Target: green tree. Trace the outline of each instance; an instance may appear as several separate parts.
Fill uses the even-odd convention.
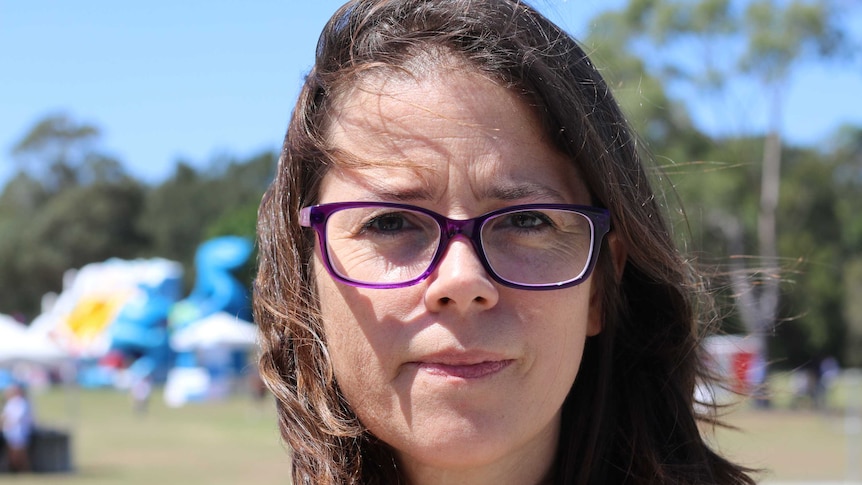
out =
[[[13,249],[17,248],[17,255],[12,261],[11,274],[18,276],[7,282],[13,285],[20,285],[20,289],[14,293],[20,310],[32,316],[36,312],[42,295],[47,292],[61,290],[62,276],[66,270],[81,267],[88,263],[102,261],[113,257],[132,258],[138,253],[145,242],[142,236],[134,227],[133,221],[143,205],[143,191],[141,186],[132,180],[121,184],[97,184],[75,187],[64,190],[50,199],[22,228]]]
[[[57,192],[68,186],[73,186],[79,183],[78,177],[94,152],[94,146],[99,140],[101,133],[97,127],[89,123],[76,121],[65,113],[51,114],[36,122],[22,139],[13,146],[12,154],[18,165],[20,170],[38,179],[48,192]]]
[[[839,266],[843,271],[843,290],[842,314],[847,324],[846,335],[843,347],[846,364],[859,367],[862,363],[862,286],[862,220],[859,216],[862,212],[862,127],[845,127],[838,132],[834,141],[835,149],[833,158],[837,163],[832,175],[836,181],[835,200],[835,212],[841,228],[839,241],[844,252]]]
[[[208,179],[197,173],[191,165],[179,161],[172,177],[153,189],[147,194],[144,208],[138,220],[139,229],[149,238],[151,244],[148,249],[149,256],[156,256],[178,261],[186,265],[192,263],[194,250],[201,241],[204,226],[216,217],[218,209],[217,202],[218,194],[214,194]]]
[[[59,291],[62,283],[62,274],[68,269],[113,257],[130,257],[138,253],[147,242],[134,225],[143,204],[144,188],[126,175],[120,162],[99,150],[100,132],[94,125],[77,122],[65,115],[52,115],[35,124],[13,149],[13,154],[19,165],[19,172],[4,188],[0,198],[0,312],[21,312],[32,317],[38,312],[42,295],[49,291]]]
[[[846,365],[856,367],[862,366],[862,301],[859,297],[862,293],[862,257],[856,257],[847,263],[843,281],[845,302],[844,309],[844,317],[848,323],[847,336],[843,350],[846,357]]]
[[[266,152],[245,160],[227,158],[212,160],[204,171],[196,171],[190,164],[179,162],[173,176],[147,194],[145,206],[137,225],[152,243],[147,250],[148,255],[162,257],[181,262],[186,268],[186,284],[190,287],[194,277],[193,267],[195,251],[200,244],[209,238],[225,235],[238,235],[254,240],[257,207],[266,188],[273,177],[277,158],[274,153]],[[250,274],[250,268],[244,272]]]
[[[765,340],[778,320],[780,289],[780,265],[777,221],[782,153],[781,132],[781,111],[784,89],[794,69],[805,62],[831,59],[848,52],[849,42],[833,4],[829,2],[795,0],[781,3],[769,0],[734,2],[730,0],[631,0],[623,10],[609,14],[618,25],[616,44],[649,60],[646,68],[675,89],[698,93],[701,100],[715,99],[726,107],[725,90],[741,79],[754,80],[770,101],[767,133],[756,152],[737,152],[733,158],[725,158],[727,149],[688,154],[690,162],[724,169],[696,184],[701,190],[689,191],[703,213],[697,215],[708,228],[703,233],[719,233],[731,253],[757,255],[753,268],[744,257],[732,257],[729,275],[740,318],[749,332],[765,345]],[[751,205],[751,196],[746,194],[727,205],[709,205],[704,201],[715,197],[710,190],[702,190],[707,183],[715,187],[740,177],[724,167],[742,167],[742,182],[749,182],[750,167],[759,167],[759,181],[749,193],[758,193],[753,230],[747,216],[739,217]],[[734,150],[750,147],[757,136],[752,136],[743,143],[727,140]]]

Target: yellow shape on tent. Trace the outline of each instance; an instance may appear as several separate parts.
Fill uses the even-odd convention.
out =
[[[80,341],[91,341],[103,333],[106,329],[115,319],[120,308],[127,298],[123,295],[104,295],[100,296],[87,296],[80,299],[67,318],[67,326],[76,339]]]

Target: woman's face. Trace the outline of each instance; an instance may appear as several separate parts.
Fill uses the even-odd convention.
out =
[[[334,282],[323,267],[318,246],[314,263],[327,344],[340,388],[365,427],[393,448],[413,482],[486,479],[494,483],[536,483],[549,470],[557,444],[561,406],[577,374],[586,338],[601,331],[599,299],[591,280],[572,288],[548,291],[528,291],[500,286],[487,275],[468,239],[458,236],[449,244],[439,265],[426,281],[402,289],[362,289]],[[339,98],[327,136],[340,161],[322,180],[319,202],[362,201],[392,201],[422,206],[452,218],[470,218],[510,205],[533,203],[590,204],[589,195],[573,164],[547,141],[537,117],[522,98],[476,74],[455,69],[417,79],[367,81]]]

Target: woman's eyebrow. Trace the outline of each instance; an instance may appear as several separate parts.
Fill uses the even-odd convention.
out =
[[[510,201],[510,200],[531,199],[552,199],[562,201],[566,200],[562,194],[558,191],[544,184],[526,182],[517,184],[505,185],[492,185],[486,192],[488,197],[496,199]]]
[[[427,180],[422,174],[418,172],[407,180],[401,177],[394,181],[383,174],[377,173],[372,169],[367,175],[354,180],[367,192],[369,196],[383,201],[400,202],[425,201],[435,199],[435,194]]]
[[[381,184],[374,182],[369,183],[374,194],[383,200],[397,202],[405,202],[427,200],[434,199],[431,191],[426,188],[394,188],[385,184]]]
[[[332,158],[338,168],[366,172],[366,176],[362,176],[360,185],[374,196],[384,200],[396,202],[405,202],[421,200],[430,200],[434,198],[434,193],[428,181],[430,169],[410,159],[390,156],[378,159],[367,158],[342,149],[334,149]],[[374,173],[377,169],[390,170],[396,169],[403,170],[410,170],[413,174],[411,182],[399,187],[378,172]]]

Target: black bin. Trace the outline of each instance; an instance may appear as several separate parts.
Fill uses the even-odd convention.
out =
[[[46,428],[36,428],[32,436],[29,448],[31,469],[36,473],[60,473],[72,471],[71,448],[71,439],[69,433],[63,430]]]

